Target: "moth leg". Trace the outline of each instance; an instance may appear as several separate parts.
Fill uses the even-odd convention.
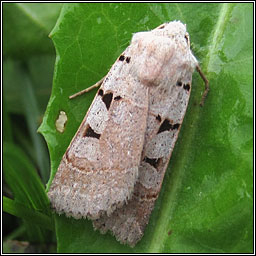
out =
[[[85,89],[70,96],[69,95],[69,99],[73,99],[74,98],[90,91],[93,89],[98,87],[101,86],[102,83],[105,78],[105,75],[103,78],[93,85]]]
[[[208,80],[200,68],[199,64],[198,66],[197,64],[196,69],[203,80],[205,84],[205,89],[203,94],[202,97],[200,104],[200,106],[203,106],[208,93],[210,89],[209,86],[209,82]]]

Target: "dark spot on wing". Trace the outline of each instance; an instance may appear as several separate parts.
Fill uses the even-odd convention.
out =
[[[98,133],[94,132],[94,130],[88,125],[85,131],[83,136],[86,137],[91,137],[99,139],[101,135],[102,134],[96,134]]]
[[[166,26],[164,25],[161,25],[161,26],[157,28],[162,29]]]
[[[161,158],[150,158],[146,157],[145,156],[144,161],[148,163],[152,166],[156,168],[158,167],[160,162]]]
[[[113,93],[107,93],[106,95],[105,93],[102,97],[102,99],[106,106],[107,110],[108,110],[110,106],[112,101]]]
[[[119,58],[120,61],[124,61],[125,60],[125,56],[123,55],[122,54]]]
[[[190,89],[190,84],[184,84],[183,87],[185,90],[189,91]]]
[[[131,58],[132,57],[126,57],[126,62],[129,63]]]
[[[168,119],[165,119],[161,125],[158,131],[158,133],[164,132],[165,131],[169,131],[171,129],[172,125]]]
[[[165,119],[161,125],[158,131],[158,133],[164,132],[165,131],[174,130],[179,128],[180,124],[176,123],[177,124],[171,124],[169,120],[167,119]]]
[[[115,99],[113,100],[117,101],[123,98],[121,96],[117,96],[113,98]]]
[[[181,81],[177,81],[176,86],[182,87],[180,86],[182,86],[182,82]]]
[[[172,130],[177,129],[178,129],[180,125],[181,124],[177,123],[173,125]]]
[[[98,92],[98,95],[103,96],[103,90],[101,88]]]
[[[161,121],[161,116],[158,114],[156,117],[156,121],[157,119],[160,123]]]

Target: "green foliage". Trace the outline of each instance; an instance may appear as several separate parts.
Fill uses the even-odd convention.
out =
[[[15,199],[14,202],[7,198],[4,198],[4,210],[19,217],[23,218],[27,231],[28,237],[30,241],[41,242],[47,241],[47,231],[44,228],[52,227],[51,218],[51,213],[49,207],[49,202],[43,185],[33,166],[21,149],[14,145],[9,143],[4,143],[3,159],[4,177],[12,192]],[[41,222],[40,226],[44,226],[43,229],[34,225]],[[36,215],[35,210],[38,211]]]
[[[18,239],[25,240],[29,242],[38,242],[42,243],[54,241],[52,234],[49,229],[55,230],[52,215],[49,206],[49,201],[46,194],[44,185],[48,180],[50,171],[49,160],[49,156],[46,145],[42,136],[37,131],[47,104],[51,88],[53,70],[55,57],[54,47],[48,35],[56,22],[62,4],[49,4],[11,3],[3,3],[3,53],[4,57],[3,64],[3,154],[4,194],[13,197],[14,201],[4,196],[3,201],[3,210],[6,212],[18,217],[22,221],[19,227],[3,239]],[[8,221],[4,220],[4,227],[9,225]],[[6,248],[4,245],[4,253]]]
[[[3,71],[4,113],[4,140],[11,140],[10,136],[15,136],[22,148],[24,148],[38,168],[44,184],[47,182],[49,175],[49,158],[46,146],[42,137],[36,132],[45,110],[51,89],[53,72],[53,67],[55,59],[54,47],[48,36],[57,19],[61,5],[59,4],[35,4],[13,3],[3,3],[3,10],[4,15],[3,24],[4,46],[3,53],[5,58],[3,64]],[[24,128],[19,119],[10,124],[10,119],[13,114],[22,116],[26,123],[28,131],[24,131]],[[29,132],[29,140],[26,133]],[[52,11],[46,13],[50,9]]]
[[[180,20],[187,25],[194,54],[200,61],[202,69],[210,82],[210,92],[203,108],[198,107],[203,89],[203,83],[198,74],[194,74],[191,98],[184,122],[167,171],[162,189],[144,236],[134,249],[121,245],[109,234],[103,235],[93,230],[91,221],[85,220],[78,220],[55,215],[56,234],[59,252],[144,252],[217,253],[249,253],[253,251],[253,65],[253,3],[228,3],[224,4],[208,3],[112,3],[82,3],[80,4],[64,4],[59,18],[51,34],[57,53],[52,92],[40,130],[47,142],[51,159],[51,173],[48,188],[54,176],[61,158],[75,133],[92,101],[95,91],[69,101],[68,96],[95,83],[106,74],[117,57],[127,46],[134,32],[152,29],[165,21]],[[9,117],[4,119],[4,133],[8,142],[18,137],[19,144],[39,167],[36,149],[39,145],[33,138],[36,118],[31,116],[40,114],[44,106],[41,100],[43,84],[50,84],[47,78],[51,72],[44,66],[46,55],[39,59],[34,53],[48,53],[48,63],[52,63],[52,53],[46,39],[39,40],[35,37],[39,28],[36,21],[26,35],[19,31],[14,36],[4,24],[4,33],[17,37],[30,37],[23,41],[23,46],[11,44],[4,47],[6,54],[18,56],[22,63],[8,59],[4,64],[4,75],[6,69],[8,74],[4,80],[4,103],[7,107],[6,113],[20,113],[26,118],[31,139],[25,139],[19,129],[13,126]],[[50,218],[49,207],[42,185],[32,173],[33,167],[27,163],[25,155],[16,147],[4,145],[5,176],[9,176],[8,183],[17,202],[42,213]],[[66,112],[68,119],[64,133],[59,133],[55,127],[55,122],[61,110]],[[16,9],[12,14],[13,19],[24,15],[15,13],[24,4],[7,4]],[[29,95],[27,104],[23,98],[22,108],[17,108],[20,98]],[[25,66],[21,49],[30,54]],[[24,179],[25,169],[32,186],[24,186],[29,181]],[[29,103],[39,109],[31,111],[28,107]],[[45,231],[36,225],[37,235]],[[33,13],[40,13],[40,8],[36,5]],[[45,29],[41,29],[40,36],[45,37]],[[28,19],[35,16],[26,13]],[[16,191],[15,184],[21,184]],[[9,24],[19,25],[18,21]],[[45,28],[49,29],[50,25],[45,24]],[[34,198],[35,192],[40,198]],[[29,88],[35,91],[31,94]],[[10,86],[17,84],[21,87]],[[39,72],[44,67],[44,72]]]
[[[52,44],[48,36],[49,33],[56,21],[61,5],[59,4],[18,3],[3,3],[3,31],[4,35],[3,40],[3,51],[5,56],[10,56],[21,59],[26,60],[29,55],[40,54],[54,54],[54,49]]]
[[[27,221],[32,222],[32,223],[51,230],[54,230],[54,227],[52,218],[46,215],[41,213],[38,209],[36,210],[31,209],[33,208],[28,208],[28,207],[14,200],[12,200],[6,197],[3,197],[3,207],[4,211],[9,213],[15,216],[22,218]],[[46,209],[48,209],[47,205],[46,204]],[[24,191],[20,192],[23,193],[23,192]]]

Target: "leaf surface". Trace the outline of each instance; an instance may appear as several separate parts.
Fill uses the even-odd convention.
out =
[[[3,166],[5,182],[7,183],[13,194],[14,200],[12,204],[10,199],[3,198],[7,212],[20,217],[24,219],[24,222],[29,241],[34,242],[46,242],[49,238],[49,231],[44,229],[52,225],[49,221],[52,220],[52,216],[50,211],[49,202],[43,185],[34,167],[29,160],[24,152],[17,146],[11,143],[4,143],[3,159],[4,157]],[[40,221],[41,221],[41,226],[34,225]],[[42,228],[47,220],[48,224],[43,228]],[[37,221],[40,216],[41,220]],[[30,216],[30,219],[27,217]]]
[[[39,53],[48,53],[52,54],[54,50],[51,42],[48,35],[57,19],[60,10],[62,5],[55,3],[3,3],[3,35],[4,33],[3,42],[3,50],[4,56],[12,56],[12,57],[26,60],[28,56]]]

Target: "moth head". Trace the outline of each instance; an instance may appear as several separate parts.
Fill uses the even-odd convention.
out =
[[[155,35],[159,36],[163,36],[174,40],[181,40],[185,42],[188,46],[190,46],[189,37],[189,35],[187,31],[186,30],[186,24],[184,24],[179,21],[173,21],[171,22],[162,24],[155,29],[154,30]]]

